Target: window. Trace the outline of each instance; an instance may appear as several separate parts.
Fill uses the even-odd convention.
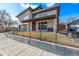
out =
[[[23,31],[27,31],[27,24],[25,25],[23,25]]]
[[[54,11],[49,11],[48,10],[47,15],[52,15],[56,14],[56,10],[52,10]]]
[[[47,22],[39,22],[38,25],[38,29],[41,30],[47,30]]]
[[[0,25],[2,25],[2,21],[0,19]]]
[[[40,15],[44,16],[47,16],[47,12],[45,12]]]
[[[28,15],[24,17],[24,20],[29,19],[29,15]]]
[[[35,18],[47,16],[47,13],[45,12],[41,13],[40,13],[35,16]]]
[[[33,15],[34,18],[45,17],[45,16],[54,15],[55,14],[56,16],[57,12],[56,14],[56,10],[49,10],[51,11],[46,11],[39,13],[35,15]]]

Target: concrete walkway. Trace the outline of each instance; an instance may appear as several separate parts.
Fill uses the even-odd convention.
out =
[[[27,44],[22,43],[12,39],[8,38],[3,34],[5,33],[0,33],[0,56],[4,55],[5,56],[45,56],[43,55],[48,56],[52,56],[56,55],[56,54],[46,51],[37,47],[32,46]]]
[[[79,56],[79,48],[75,48],[61,45],[57,44],[56,46],[56,44],[43,41],[31,39],[30,42],[29,41],[29,38],[26,38],[25,42],[24,40],[24,38],[20,36],[15,35],[11,36],[10,35],[12,34],[8,35],[14,39],[9,38],[5,36],[5,33],[0,33],[0,55],[3,56],[1,55],[8,56]],[[23,43],[21,42],[20,41],[24,41]],[[29,42],[31,44],[28,44],[28,42]],[[21,40],[19,41],[17,40]]]

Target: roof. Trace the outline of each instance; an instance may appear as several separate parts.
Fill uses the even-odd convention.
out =
[[[28,10],[32,11],[34,10],[30,7],[26,9],[18,14],[16,17],[18,17],[22,14],[26,12]]]
[[[55,9],[59,7],[59,4],[58,3],[50,7],[43,9],[41,5],[40,5],[34,9],[33,9],[30,7],[26,9],[17,15],[16,17],[18,17],[28,10],[31,10],[33,14],[38,13],[45,11],[52,9]],[[41,10],[38,10],[38,8],[41,8]],[[36,11],[37,10],[39,11]]]
[[[79,23],[79,19],[77,19],[73,21],[68,24]]]
[[[59,6],[59,4],[56,4],[58,5],[48,7],[48,8],[43,9],[38,11],[32,12],[33,14],[42,12],[47,11],[53,9],[53,10],[58,8]]]
[[[32,12],[38,10],[39,8],[43,9],[41,5],[39,5],[39,6],[34,9],[33,9],[30,7],[27,8],[18,14],[16,17],[18,17],[22,14],[28,10],[31,10]]]

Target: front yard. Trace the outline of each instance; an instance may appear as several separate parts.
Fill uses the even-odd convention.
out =
[[[18,31],[20,32],[15,31],[14,34],[26,37],[34,38],[37,39],[51,42],[59,44],[61,44],[74,47],[79,47],[79,46],[77,43],[76,44],[74,39],[67,36],[63,34],[59,33],[55,34],[57,33],[51,32],[32,32],[34,31],[30,32],[22,32]]]

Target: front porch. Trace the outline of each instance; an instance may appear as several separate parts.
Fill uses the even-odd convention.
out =
[[[29,19],[21,21],[23,23],[20,27],[19,25],[18,31],[37,31],[40,32],[40,31],[47,32],[52,32],[57,31],[58,19],[56,16],[57,15],[50,15],[52,16],[48,16],[43,18],[44,17],[41,18]],[[26,29],[27,30],[25,30],[25,29]]]

